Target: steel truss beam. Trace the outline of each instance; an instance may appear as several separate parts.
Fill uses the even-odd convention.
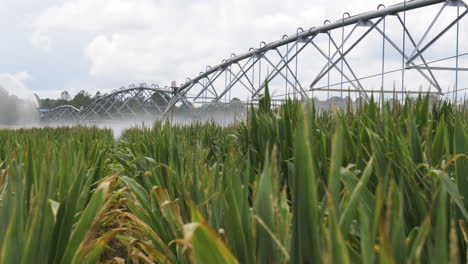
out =
[[[279,66],[281,65],[281,61],[276,65],[275,70],[267,76],[266,80],[267,82],[271,82],[283,69],[297,57],[299,53],[311,43],[316,35],[312,36],[307,39],[301,41],[305,41],[305,42],[290,58],[289,55],[290,51],[288,51],[287,55],[288,59],[280,68]],[[252,99],[258,95],[265,87],[265,83],[264,81],[254,93],[253,93],[251,97]],[[301,91],[301,95],[306,98],[308,98],[307,93],[306,95],[305,91]],[[296,44],[297,46],[300,41],[299,39]]]
[[[80,118],[79,117],[80,110],[73,106],[69,105],[63,105],[50,110],[48,113],[43,114],[43,120],[46,122],[69,122],[76,121]]]
[[[468,68],[464,68],[448,67],[435,67],[417,66],[412,66],[407,68],[408,69],[414,69],[427,70],[444,71],[464,71],[464,72],[468,71]]]
[[[332,23],[310,29],[285,38],[253,50],[239,56],[232,57],[218,65],[208,69],[203,73],[189,81],[181,85],[177,90],[177,95],[186,95],[188,90],[192,89],[196,83],[203,79],[208,77],[217,72],[247,59],[251,59],[257,56],[266,56],[266,53],[271,50],[276,50],[281,47],[286,46],[292,43],[297,43],[298,41],[308,39],[320,33],[327,33],[334,29],[343,28],[350,25],[366,25],[367,22],[376,19],[381,19],[386,16],[395,15],[401,12],[408,11],[427,6],[444,3],[444,0],[416,0],[403,3],[347,18],[344,18]],[[289,66],[289,62],[280,67],[273,67],[274,76],[281,75],[286,81],[286,86],[292,85],[288,78],[289,74],[293,73]],[[180,96],[175,96],[164,112],[167,113],[181,98]],[[336,61],[332,67],[328,67],[328,71],[335,68],[336,64],[342,60],[342,63],[349,64],[343,60],[347,52],[342,52],[339,53],[341,58]],[[223,97],[231,89],[233,85],[226,85],[225,89],[218,95],[217,100]],[[261,83],[258,89],[255,89],[252,99],[264,88]],[[243,70],[241,77],[247,74],[248,70]],[[321,73],[318,79],[320,79],[328,73]],[[359,78],[353,73],[355,81],[359,81]],[[286,74],[280,72],[286,67]],[[294,73],[295,83],[299,83]],[[205,92],[203,88],[201,92],[197,98]],[[301,92],[305,97],[308,93]],[[272,67],[272,62],[266,62]],[[239,78],[235,78],[236,84]],[[285,58],[280,55],[283,60]],[[292,86],[296,89],[296,85]]]
[[[393,42],[380,28],[376,27],[376,30],[386,39],[389,44],[403,56],[406,59],[410,58],[405,54],[403,50],[398,47],[398,45]],[[435,89],[438,89],[439,93],[442,93],[441,89],[437,84],[437,83],[430,79],[422,70],[418,69],[417,69],[420,74],[433,86],[437,88]],[[417,65],[413,62],[412,61],[411,65],[415,66]]]
[[[397,16],[398,20],[402,26],[404,30],[406,35],[407,35],[415,49],[418,49],[415,47],[417,47],[416,43],[414,40],[414,39],[408,30],[404,22],[399,15],[398,13]],[[431,69],[427,69],[433,81],[432,85],[433,84],[435,84],[436,89],[440,92],[438,93],[442,93],[442,91],[439,83],[438,82]],[[426,67],[428,67],[427,61],[426,60],[422,54],[419,55],[419,56]],[[414,65],[414,63],[409,63],[412,65]],[[441,10],[443,10],[443,9],[445,5],[444,5]]]
[[[443,10],[443,8],[442,8],[431,25],[429,27],[427,31],[426,31],[418,45],[413,52],[414,55],[410,56],[406,63],[408,65],[412,63],[415,59],[423,53],[429,48],[439,39],[444,35],[448,32],[447,31],[457,24],[462,18],[468,14],[468,8],[460,15],[447,26],[440,32],[422,48],[420,50],[419,47],[424,40],[427,35]]]
[[[355,16],[343,15],[342,19],[306,30],[298,30],[295,34],[269,44],[261,43],[260,47],[238,56],[232,54],[230,58],[213,67],[209,67],[193,79],[187,78],[187,81],[172,91],[157,88],[151,89],[144,85],[134,86],[117,91],[96,101],[79,114],[87,118],[135,116],[141,111],[147,114],[160,113],[166,115],[172,108],[181,103],[192,107],[191,102],[212,105],[231,97],[231,92],[238,88],[248,93],[248,101],[257,101],[265,87],[265,80],[275,85],[272,81],[277,79],[284,80],[286,96],[290,96],[290,87],[294,96],[299,95],[306,100],[313,91],[350,92],[351,90],[341,89],[330,89],[330,73],[336,70],[340,75],[342,88],[345,79],[352,87],[354,92],[367,99],[370,96],[366,93],[377,91],[364,87],[361,81],[366,78],[358,76],[349,55],[373,30],[382,36],[382,69],[381,76],[382,90],[384,90],[385,62],[385,47],[388,42],[401,56],[402,90],[404,90],[405,71],[411,69],[415,70],[437,90],[438,94],[442,94],[441,86],[434,71],[456,71],[458,81],[458,72],[466,72],[468,68],[461,68],[458,64],[459,53],[457,36],[457,67],[432,67],[423,54],[451,28],[456,25],[459,32],[459,22],[468,12],[468,7],[462,0],[414,0],[387,7],[379,6],[377,10]],[[442,5],[419,41],[415,40],[406,24],[406,12],[412,10],[438,4]],[[302,70],[299,79],[298,66],[299,56],[307,46],[312,46],[327,62],[315,77],[308,72],[304,75]],[[447,6],[466,7],[464,11],[458,13],[456,18],[430,41],[423,45]],[[402,29],[403,39],[402,47],[390,38],[386,29],[386,18],[396,17]],[[326,34],[328,42],[328,50],[320,46],[315,38],[321,34]],[[332,37],[333,30],[341,30],[341,44]],[[326,90],[314,86],[328,76]],[[406,37],[411,42],[411,53],[406,52]],[[300,81],[306,77],[313,79],[305,90],[304,85],[309,84]],[[356,29],[361,26],[369,27],[357,36]],[[345,30],[347,26],[353,27],[345,36]],[[422,64],[415,64],[415,59],[421,59]],[[357,37],[351,44],[351,37]],[[383,21],[383,30],[379,27]],[[403,19],[399,16],[404,13]]]
[[[370,90],[366,89],[365,91],[366,93],[375,94],[394,94],[399,93],[401,92],[386,90]],[[326,90],[324,89],[318,89],[314,91],[318,91],[322,90],[324,91],[338,92],[342,92],[340,91],[346,92],[350,92],[354,93],[359,92],[359,90],[355,90],[345,89],[345,90],[333,88],[328,89],[328,87]],[[433,92],[424,92],[424,93],[420,91],[405,91],[405,94],[419,94],[423,93],[424,94],[439,95],[439,93]]]
[[[82,121],[98,119],[116,119],[121,118],[136,117],[140,114],[153,115],[162,115],[172,97],[172,91],[165,89],[161,89],[157,87],[148,87],[141,85],[139,87],[133,86],[115,91],[96,100],[82,111],[72,106],[61,106],[51,110],[47,113],[42,114],[43,118],[46,122],[78,121]]]
[[[317,76],[314,81],[309,85],[312,90],[316,83],[320,81],[326,74],[342,60],[344,60],[345,56],[349,54],[369,33],[384,19],[380,18],[376,23],[372,23],[372,26],[352,44],[350,48],[348,48],[343,54],[338,48],[337,50],[340,54],[339,58],[332,63],[325,71]],[[364,93],[365,98],[367,99],[368,97],[366,93]]]

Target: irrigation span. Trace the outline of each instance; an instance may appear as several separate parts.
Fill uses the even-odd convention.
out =
[[[403,98],[409,94],[423,92],[456,101],[462,100],[467,88],[459,87],[459,83],[468,83],[468,69],[461,66],[468,54],[463,40],[468,41],[468,30],[463,30],[464,17],[468,14],[468,5],[462,0],[413,0],[390,6],[379,5],[372,11],[354,16],[345,12],[341,18],[333,22],[326,20],[322,25],[306,29],[298,28],[296,32],[271,43],[260,42],[259,47],[249,49],[247,53],[237,55],[233,54],[218,65],[208,66],[196,76],[189,78],[178,87],[162,88],[143,85],[121,89],[98,99],[84,110],[79,110],[71,106],[62,106],[42,114],[48,120],[59,121],[63,119],[75,119],[82,120],[123,118],[141,112],[165,116],[175,107],[186,107],[194,109],[207,109],[209,105],[231,102],[235,98],[245,103],[254,103],[259,101],[267,79],[274,100],[281,101],[288,98],[307,100],[315,97],[324,98],[344,97],[368,99],[371,95]]]

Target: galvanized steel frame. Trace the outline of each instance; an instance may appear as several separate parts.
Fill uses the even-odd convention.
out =
[[[435,91],[428,90],[427,92],[443,96],[443,91],[434,71],[454,71],[456,75],[454,98],[457,99],[459,72],[467,72],[468,68],[459,68],[459,59],[461,55],[459,50],[460,20],[468,14],[468,6],[463,0],[413,0],[387,7],[381,4],[373,11],[353,16],[345,12],[340,20],[333,22],[325,21],[323,25],[305,30],[300,28],[291,36],[284,35],[280,40],[270,43],[261,42],[259,48],[251,48],[247,53],[239,55],[231,54],[230,58],[213,67],[209,66],[197,76],[188,79],[181,86],[162,89],[156,86],[148,87],[145,83],[116,91],[97,100],[82,111],[65,106],[52,110],[54,120],[58,117],[68,117],[77,113],[81,120],[121,118],[138,115],[139,113],[167,115],[175,105],[182,104],[195,110],[194,104],[205,104],[209,106],[200,109],[206,110],[212,105],[225,101],[231,100],[231,90],[240,88],[245,90],[249,97],[245,103],[258,101],[265,87],[264,79],[270,82],[277,78],[283,79],[285,87],[285,98],[299,95],[301,99],[307,100],[317,92],[342,92],[354,93],[365,99],[369,98],[369,94],[378,91],[365,87],[361,81],[370,77],[381,77],[381,89],[379,93],[395,93],[394,86],[391,91],[385,85],[385,74],[401,71],[401,95],[416,93],[405,89],[405,72],[412,69],[423,77]],[[381,73],[364,77],[359,75],[347,56],[372,32],[376,32],[382,39]],[[457,31],[455,67],[435,67],[424,56],[427,50],[451,29],[456,26]],[[308,47],[312,47],[327,61],[308,87],[304,87],[298,72],[299,55]],[[421,38],[418,42],[407,27],[407,12],[412,10],[440,4],[441,7],[428,26]],[[448,6],[457,6],[457,17],[440,32],[423,46],[441,15]],[[398,70],[386,71],[386,54],[387,44],[401,56],[402,67]],[[397,27],[401,26],[402,46],[388,35],[388,23],[390,18],[397,18]],[[333,87],[338,84],[331,84],[330,71],[337,71],[340,76],[339,89]],[[326,36],[328,45],[322,48],[315,39],[319,36]],[[156,103],[152,97],[156,93],[163,99],[164,104]],[[341,36],[341,43],[331,34],[337,29]],[[321,87],[315,86],[326,77],[326,85]],[[408,39],[413,52],[406,52]],[[357,30],[364,27],[364,32],[358,35]],[[347,26],[353,26],[346,34],[345,30]],[[131,102],[136,102],[137,109],[131,106]],[[344,88],[345,83],[353,87]],[[154,108],[150,112],[146,105]],[[416,63],[416,59],[420,59],[422,63]]]
[[[148,86],[143,83],[138,86],[133,85],[116,90],[97,99],[83,110],[77,109],[76,107],[69,105],[60,106],[42,114],[43,121],[51,123],[62,122],[74,122],[98,120],[106,120],[125,119],[139,117],[143,115],[148,115],[153,116],[158,115],[162,116],[173,95],[173,90],[167,87],[163,89],[156,85]]]
[[[439,70],[459,72],[468,70],[458,66],[458,45],[457,49],[457,65],[453,67],[431,67],[424,56],[424,52],[450,29],[455,25],[459,26],[459,22],[468,12],[468,6],[463,0],[412,0],[388,7],[379,4],[377,10],[354,16],[344,13],[342,18],[332,23],[328,20],[321,26],[305,30],[299,28],[295,35],[289,36],[284,35],[282,39],[268,44],[262,42],[259,48],[251,48],[247,53],[237,56],[233,53],[230,58],[215,66],[208,66],[204,72],[193,78],[189,78],[176,89],[176,93],[163,113],[168,113],[170,109],[184,98],[193,99],[193,103],[206,103],[215,104],[221,101],[232,88],[238,83],[250,93],[250,101],[257,101],[264,88],[264,83],[258,77],[259,85],[254,87],[256,71],[262,73],[262,62],[273,69],[266,75],[266,80],[270,81],[278,77],[284,79],[286,95],[299,95],[304,99],[309,99],[309,92],[320,91],[334,91],[349,92],[351,89],[343,89],[344,80],[353,87],[353,92],[364,98],[369,98],[368,92],[373,93],[375,90],[365,88],[346,56],[364,39],[372,32],[376,32],[382,36],[382,63],[381,67],[382,89],[385,93],[395,92],[384,89],[385,63],[385,54],[386,44],[390,44],[402,57],[402,93],[409,94],[414,93],[405,89],[405,70],[416,70],[436,91],[431,93],[444,95],[434,72]],[[302,85],[297,73],[297,62],[299,54],[308,46],[312,46],[325,58],[327,62],[306,91]],[[442,4],[441,8],[431,23],[421,39],[417,42],[406,26],[406,16],[408,11],[438,4]],[[439,18],[446,6],[466,7],[465,11],[460,14],[441,32],[421,49],[420,47]],[[402,29],[403,47],[397,44],[386,34],[388,17],[396,17]],[[331,70],[336,70],[341,76],[341,89],[331,89],[329,75]],[[321,34],[326,34],[329,40],[328,52],[315,43],[314,39]],[[355,33],[358,27],[370,27],[345,49],[344,46]],[[227,72],[232,78],[215,87],[214,82]],[[341,29],[341,44],[332,36],[331,31]],[[328,74],[327,86],[318,88],[314,86]],[[406,53],[406,42],[407,38],[415,50],[410,54]],[[201,89],[195,97],[188,96],[189,92],[201,85]],[[350,32],[345,35],[345,27],[354,25]],[[279,58],[275,63],[270,56],[272,52]],[[208,89],[217,96],[205,96]],[[233,72],[232,65],[237,65],[240,69]],[[421,59],[422,65],[414,63],[417,58]],[[287,49],[282,53],[279,48]],[[346,75],[345,70],[349,72],[350,76]],[[403,18],[399,15],[403,12]],[[291,87],[293,92],[289,92]]]

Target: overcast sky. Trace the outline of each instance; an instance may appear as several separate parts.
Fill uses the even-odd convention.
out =
[[[214,65],[233,52],[239,54],[263,41],[269,42],[279,39],[284,34],[293,34],[299,26],[308,28],[322,24],[325,19],[337,20],[344,11],[355,14],[376,9],[377,2],[366,0],[183,0],[1,0],[0,11],[0,85],[15,91],[30,89],[43,97],[58,97],[61,91],[66,90],[73,94],[81,90],[86,90],[93,94],[98,90],[107,91],[126,85],[143,82],[167,85],[173,80],[182,81],[202,71],[206,65]],[[381,1],[388,6],[402,1]]]

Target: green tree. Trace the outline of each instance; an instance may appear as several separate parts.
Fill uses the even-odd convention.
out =
[[[94,99],[93,99],[89,93],[83,90],[82,90],[78,93],[77,93],[71,101],[71,104],[76,107],[78,108],[85,107],[92,103]]]
[[[60,99],[67,101],[69,101],[71,97],[69,93],[67,92],[69,91],[63,91],[60,96]]]

